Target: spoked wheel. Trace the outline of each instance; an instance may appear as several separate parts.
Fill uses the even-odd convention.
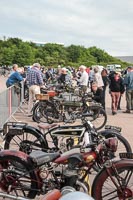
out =
[[[117,150],[114,155],[115,156],[111,158],[115,159],[119,159],[119,153],[126,152],[127,152],[131,153],[132,151],[131,145],[130,144],[126,138],[118,132],[116,131],[111,130],[108,129],[101,131],[97,134],[101,134],[103,138],[104,136],[106,139],[112,137],[117,137],[118,141],[118,145]]]
[[[33,198],[36,196],[37,192],[37,182],[35,173],[32,171],[31,170],[31,165],[27,164],[28,163],[22,160],[18,157],[11,155],[5,155],[1,157],[0,158],[0,189],[2,192],[6,192],[6,193],[21,197]],[[1,198],[2,200],[2,197]]]
[[[55,122],[59,122],[59,115],[56,111],[51,108],[47,108],[45,111],[45,113],[46,119],[49,124],[51,124]],[[62,122],[62,119],[61,120]]]
[[[39,123],[39,122],[46,123],[46,122],[51,123],[56,122],[57,119],[58,121],[59,117],[58,113],[54,107],[52,107],[52,104],[50,102],[46,101],[39,101],[41,102],[37,102],[33,108],[33,118],[32,116],[33,121],[35,121]]]
[[[33,110],[33,118],[32,116],[33,121],[38,122],[38,123],[41,122],[46,122],[47,121],[46,118],[45,111],[47,107],[47,103],[45,102],[38,102],[34,105]]]
[[[28,154],[29,154],[34,150],[43,150],[41,149],[47,150],[45,149],[46,147],[45,142],[39,134],[37,134],[34,132],[28,132],[24,131],[23,134],[19,135],[12,135],[8,134],[6,137],[5,142],[4,149],[9,149],[22,151]]]
[[[94,115],[94,117],[91,121],[94,126],[95,126],[96,130],[98,130],[104,127],[107,121],[107,115],[104,109],[102,108],[98,110]]]
[[[95,127],[97,131],[98,130],[104,127],[107,121],[107,116],[106,111],[102,108],[98,108],[94,106],[92,107],[90,107],[87,112],[88,112],[88,117],[86,113],[86,119],[87,119],[92,122],[92,123]]]
[[[122,160],[118,161],[115,165],[115,170],[114,170],[110,167],[108,168],[109,172],[109,173],[105,170],[105,168],[97,175],[94,181],[92,188],[92,196],[97,200],[121,200],[132,199],[133,197],[133,160],[128,160]],[[113,183],[111,178],[112,177],[113,179]],[[111,177],[109,175],[110,172],[111,176]]]

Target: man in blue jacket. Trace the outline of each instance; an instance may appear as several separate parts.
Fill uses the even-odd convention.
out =
[[[20,83],[23,79],[23,78],[19,72],[17,71],[18,67],[17,63],[16,65],[15,63],[13,66],[13,71],[9,77],[8,78],[6,82],[6,86],[9,87],[15,84],[16,83]]]

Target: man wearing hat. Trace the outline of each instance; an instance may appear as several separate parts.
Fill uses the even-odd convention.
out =
[[[65,67],[61,69],[61,73],[58,79],[57,78],[58,82],[59,83],[66,84],[70,84],[71,86],[71,78],[69,74],[68,75],[68,71]]]
[[[124,84],[126,87],[126,103],[127,103],[126,107],[126,111],[122,112],[125,113],[130,113],[133,108],[133,66],[129,66],[127,69],[127,73],[125,77],[124,78]]]

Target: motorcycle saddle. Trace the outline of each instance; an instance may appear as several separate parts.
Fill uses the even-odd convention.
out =
[[[42,165],[46,163],[51,162],[60,156],[60,153],[57,152],[53,153],[47,153],[42,151],[36,150],[38,151],[33,151],[30,155],[30,157],[35,164],[36,162],[37,166],[38,166]]]

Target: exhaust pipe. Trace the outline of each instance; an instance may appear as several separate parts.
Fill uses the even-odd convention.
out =
[[[83,188],[83,189],[85,193],[88,193],[88,188],[85,186],[86,185],[78,180],[76,182],[77,186],[78,185]]]

